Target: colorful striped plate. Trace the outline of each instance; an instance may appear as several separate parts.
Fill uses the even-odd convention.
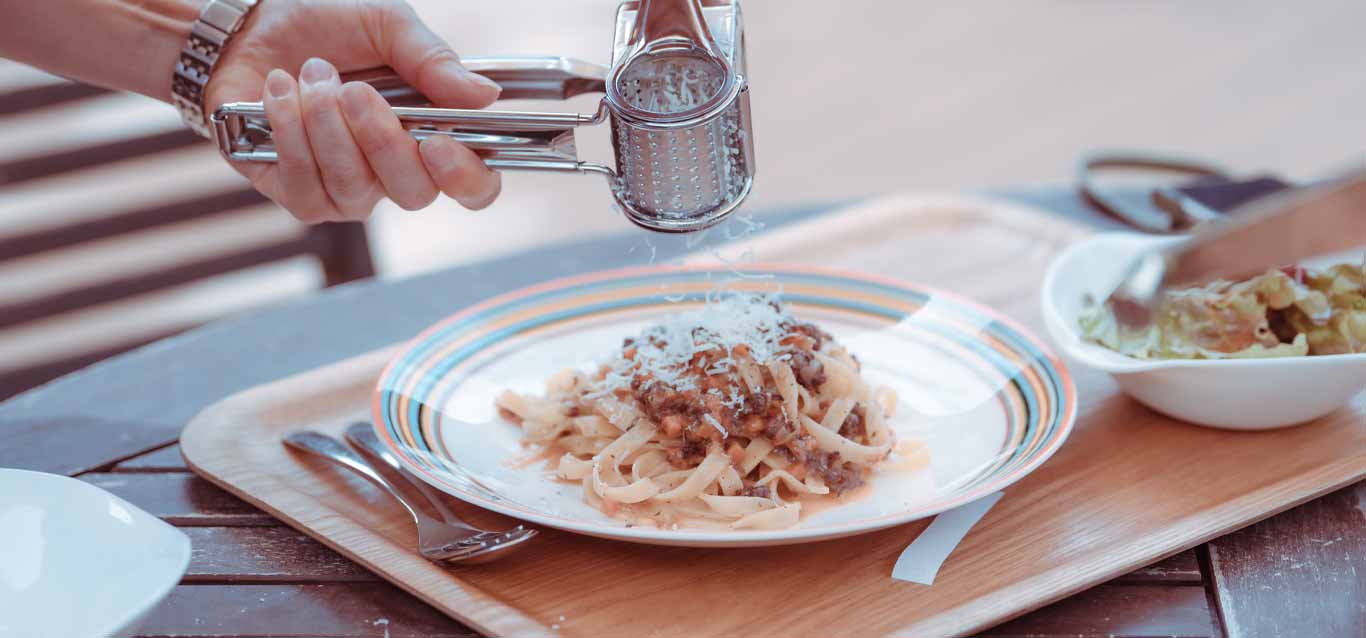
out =
[[[497,297],[459,313],[423,332],[384,370],[374,398],[375,425],[382,441],[420,478],[464,501],[538,524],[601,537],[646,543],[694,546],[752,546],[815,541],[881,529],[936,514],[1005,488],[1038,467],[1058,449],[1073,426],[1077,395],[1066,370],[1033,336],[995,312],[956,296],[913,284],[869,276],[785,267],[751,266],[740,275],[730,269],[661,267],[604,272],[552,282]],[[539,394],[550,374],[569,367],[590,370],[620,347],[622,339],[667,315],[703,303],[719,286],[730,291],[779,292],[792,314],[821,325],[861,360],[867,380],[895,388],[900,403],[892,424],[899,438],[914,437],[928,442],[932,461],[925,468],[876,471],[868,486],[832,503],[806,505],[799,525],[783,530],[664,529],[627,525],[584,503],[579,486],[550,478],[546,462],[521,445],[519,427],[499,417],[493,399],[505,389]]]

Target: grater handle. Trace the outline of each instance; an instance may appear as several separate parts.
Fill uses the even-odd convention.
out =
[[[534,170],[592,172],[615,175],[609,167],[578,160],[573,130],[579,126],[602,123],[608,115],[603,103],[594,114],[448,109],[418,106],[429,102],[388,68],[376,68],[349,74],[343,79],[371,83],[390,103],[402,126],[418,141],[437,134],[447,136],[477,152],[490,168],[506,170]],[[563,99],[585,93],[602,91],[606,69],[598,65],[560,57],[493,57],[464,59],[465,66],[505,86],[501,99]],[[224,103],[211,116],[216,140],[224,156],[231,161],[274,162],[278,160],[269,123],[262,103]]]
[[[490,56],[465,58],[461,60],[463,67],[497,82],[503,90],[498,99],[529,99],[562,100],[586,93],[604,92],[607,69],[599,65],[570,58],[554,56]],[[392,106],[429,106],[430,102],[388,67],[375,67],[370,69],[343,74],[342,82],[361,81],[372,84]]]

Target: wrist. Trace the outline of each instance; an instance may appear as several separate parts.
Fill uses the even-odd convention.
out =
[[[50,72],[107,88],[135,92],[165,101],[170,101],[170,75],[176,61],[176,56],[205,0],[45,0],[4,3],[4,18],[0,20],[0,55],[42,68]],[[62,37],[63,32],[80,35],[80,46],[54,43],[54,37]]]
[[[134,9],[141,28],[147,35],[140,59],[147,62],[141,68],[143,77],[140,87],[133,90],[165,102],[172,102],[172,75],[180,55],[180,51],[184,48],[194,23],[207,0],[141,0]]]

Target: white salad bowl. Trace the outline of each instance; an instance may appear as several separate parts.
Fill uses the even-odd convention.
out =
[[[1046,275],[1042,292],[1042,307],[1048,333],[1066,357],[1077,364],[1109,373],[1124,392],[1158,412],[1193,423],[1227,429],[1256,430],[1299,424],[1321,417],[1345,405],[1366,386],[1366,354],[1356,354],[1277,358],[1206,360],[1145,360],[1130,357],[1082,339],[1077,319],[1087,297],[1101,301],[1123,276],[1127,266],[1144,250],[1180,241],[1181,237],[1151,236],[1132,233],[1104,233],[1072,245],[1054,260]]]
[[[24,637],[101,638],[132,635],[139,620],[171,591],[188,567],[192,548],[186,534],[108,492],[80,480],[50,474],[12,469],[0,469],[0,636]]]

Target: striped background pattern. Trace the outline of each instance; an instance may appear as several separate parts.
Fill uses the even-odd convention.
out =
[[[365,226],[350,223],[306,228],[259,194],[220,158],[216,148],[184,128],[173,108],[140,96],[121,94],[60,78],[14,62],[0,62],[0,281],[0,399],[112,355],[218,318],[327,286],[374,275]]]

